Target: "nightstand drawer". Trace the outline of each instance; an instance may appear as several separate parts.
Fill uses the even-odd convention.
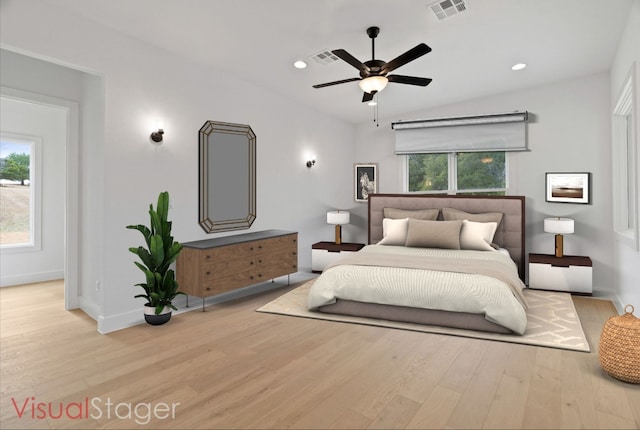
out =
[[[315,273],[321,273],[327,266],[346,254],[359,251],[365,244],[349,243],[344,243],[339,245],[331,242],[320,242],[312,245],[312,271]]]
[[[529,263],[529,287],[537,289],[563,291],[587,294],[592,294],[592,267],[588,266],[569,266],[565,267],[548,264],[538,263]]]

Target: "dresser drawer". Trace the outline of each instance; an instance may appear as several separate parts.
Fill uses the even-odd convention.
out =
[[[202,283],[202,290],[203,296],[208,296],[218,294],[229,291],[249,285],[260,282],[260,280],[257,280],[255,275],[254,270],[246,270],[248,271],[239,272],[222,278],[218,278],[208,281]]]
[[[241,258],[229,260],[216,260],[212,263],[208,264],[202,266],[202,280],[205,281],[221,277],[225,277],[237,272],[241,272],[254,270],[256,266],[255,257],[251,256],[246,258]]]
[[[206,265],[213,262],[241,258],[245,258],[252,255],[255,247],[254,243],[249,242],[235,245],[231,245],[217,248],[207,249],[200,252],[201,264]]]
[[[270,279],[292,273],[297,271],[297,250],[286,250],[266,254],[256,257],[256,274],[258,281]]]
[[[276,237],[255,242],[255,253],[267,253],[276,252],[284,250],[297,250],[297,234],[293,234],[279,237]]]

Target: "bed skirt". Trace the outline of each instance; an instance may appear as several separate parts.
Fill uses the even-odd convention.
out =
[[[348,300],[337,299],[335,303],[318,307],[318,311],[328,313],[354,316],[420,324],[425,325],[431,325],[505,334],[514,334],[511,330],[485,319],[484,314],[480,314],[416,308],[402,306],[360,302]]]

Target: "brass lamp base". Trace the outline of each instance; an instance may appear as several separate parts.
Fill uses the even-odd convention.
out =
[[[555,256],[558,257],[563,257],[563,236],[560,234],[556,234],[555,237]]]
[[[339,245],[341,244],[341,225],[336,225],[335,228],[335,243]]]

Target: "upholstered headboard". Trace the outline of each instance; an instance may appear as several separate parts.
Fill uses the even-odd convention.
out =
[[[384,208],[393,208],[410,210],[453,208],[474,214],[492,212],[503,212],[503,218],[495,234],[494,242],[509,251],[510,255],[517,265],[520,277],[524,281],[525,249],[525,198],[521,196],[453,196],[417,194],[370,194],[368,198],[369,212],[369,244],[374,244],[381,240],[383,235],[382,224]]]

